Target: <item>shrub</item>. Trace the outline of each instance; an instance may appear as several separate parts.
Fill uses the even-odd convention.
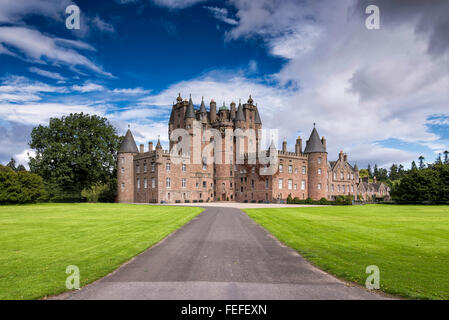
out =
[[[319,202],[320,205],[328,205],[329,203],[329,201],[325,198],[324,197],[320,199]]]
[[[314,202],[312,198],[308,197],[305,201],[306,204],[313,204],[313,202]]]

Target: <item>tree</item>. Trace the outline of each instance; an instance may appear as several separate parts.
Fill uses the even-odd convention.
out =
[[[400,164],[398,170],[398,174],[400,180],[404,175],[405,173],[404,166],[402,164]]]
[[[393,181],[400,179],[399,178],[398,166],[396,164],[392,164],[391,168],[390,166],[389,179]]]
[[[373,178],[373,174],[371,169],[371,165],[369,163],[367,169],[368,170],[369,178]]]
[[[17,172],[26,171],[27,171],[25,167],[21,164],[19,164],[16,169]]]
[[[439,153],[438,156],[435,161],[435,164],[442,164],[443,162],[442,163],[441,153]]]
[[[448,164],[449,162],[449,151],[447,150],[445,151],[444,152],[444,164]]]
[[[419,159],[419,169],[424,169],[425,167],[424,160],[426,159],[422,156],[421,156],[417,159]]]
[[[379,178],[379,174],[378,165],[376,164],[375,163],[373,173],[373,177]]]
[[[0,204],[11,204],[35,202],[39,200],[44,200],[46,195],[45,188],[42,178],[38,175],[25,171],[16,172],[9,167],[5,166],[0,166]]]
[[[418,168],[415,162],[416,161],[412,161],[411,168],[411,170],[417,170]]]
[[[359,177],[362,178],[369,178],[369,173],[367,169],[360,169],[359,173]]]
[[[17,170],[16,167],[16,162],[14,158],[11,158],[7,165],[5,165],[15,171]]]
[[[48,126],[39,125],[32,130],[30,146],[36,153],[35,157],[30,157],[30,171],[41,175],[48,184],[58,188],[64,192],[70,192],[81,197],[81,191],[86,188],[90,188],[97,184],[107,184],[115,189],[116,175],[117,151],[121,142],[121,138],[117,136],[115,128],[110,124],[106,118],[81,113],[57,118],[51,118]]]

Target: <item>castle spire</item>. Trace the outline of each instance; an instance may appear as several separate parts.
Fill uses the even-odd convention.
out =
[[[189,103],[186,111],[185,118],[185,119],[190,118],[195,118],[195,113],[193,104],[192,99],[190,94],[190,96]]]
[[[162,148],[160,141],[160,135],[158,135],[158,141],[156,147],[157,150],[163,149]]]
[[[204,97],[203,95],[202,100],[200,107],[200,113],[205,114],[203,113],[207,113],[206,108],[204,102]]]

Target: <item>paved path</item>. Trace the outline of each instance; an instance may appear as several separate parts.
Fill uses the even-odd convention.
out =
[[[76,292],[67,293],[54,298],[59,299],[232,299],[380,299],[383,297],[358,287],[348,285],[312,266],[293,250],[282,245],[266,231],[251,220],[245,213],[235,208],[208,207],[205,211],[189,223],[154,247],[146,251],[108,276]]]

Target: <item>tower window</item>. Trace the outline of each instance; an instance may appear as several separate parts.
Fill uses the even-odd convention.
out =
[[[166,188],[170,188],[171,186],[171,181],[169,177],[167,177],[166,180]]]
[[[318,183],[318,190],[321,190],[321,183]]]
[[[278,189],[282,189],[283,187],[283,179],[279,179],[278,182]]]
[[[184,178],[182,178],[182,188],[186,188],[186,179]]]

